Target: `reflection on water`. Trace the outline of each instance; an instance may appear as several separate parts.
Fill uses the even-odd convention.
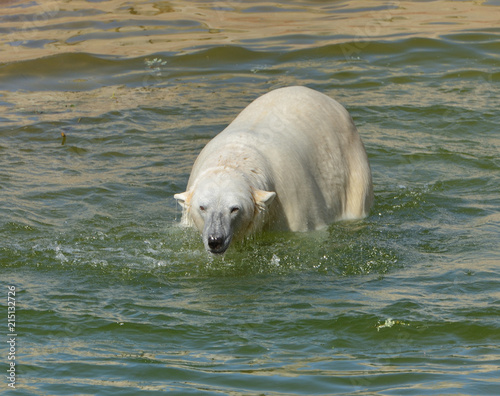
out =
[[[290,1],[268,3],[255,1],[130,1],[125,3],[117,0],[92,2],[82,0],[30,2],[12,0],[0,10],[1,32],[0,44],[1,62],[17,61],[64,53],[90,53],[105,56],[138,57],[154,53],[167,52],[183,53],[204,47],[226,45],[243,45],[247,48],[286,51],[314,46],[347,43],[341,48],[346,57],[357,56],[372,40],[391,39],[398,37],[436,37],[454,32],[481,30],[500,26],[496,7],[485,2],[437,1],[423,2],[405,1],[334,1],[330,2]]]
[[[450,74],[440,83],[444,92],[458,90],[460,100],[468,90],[473,90],[474,100],[464,99],[471,105],[484,101],[499,73],[491,74],[491,69],[478,71],[485,84],[457,87],[456,78],[477,79],[453,59],[463,45],[463,52],[480,50],[484,57],[498,52],[498,39],[493,29],[500,26],[496,7],[485,3],[434,1],[425,3],[392,1],[384,2],[288,2],[268,3],[232,1],[112,2],[71,1],[33,2],[11,1],[0,10],[0,114],[4,123],[28,123],[34,120],[51,121],[96,115],[141,106],[150,107],[162,102],[169,107],[189,107],[193,102],[229,104],[235,101],[231,86],[266,83],[267,89],[296,84],[308,84],[314,76],[341,84],[355,77],[360,88],[380,87],[365,100],[380,103],[389,97],[382,87],[389,82],[403,84],[416,79],[412,64],[428,77],[434,72],[419,59],[447,62]],[[228,89],[213,95],[204,88],[198,76],[202,73],[209,77],[216,69],[219,74],[225,69],[228,74],[216,78],[227,79]],[[385,68],[388,80],[375,83],[367,68],[368,64]],[[438,38],[445,34],[456,46],[448,47],[438,40],[423,42],[421,37]],[[253,98],[248,96],[234,105],[233,115]],[[421,98],[405,89],[397,94]],[[464,34],[484,29],[493,33]],[[304,75],[284,70],[303,69]],[[379,40],[393,40],[391,44],[384,44]],[[328,66],[322,59],[334,59]],[[418,47],[427,47],[425,54]],[[357,97],[357,103],[365,99]]]

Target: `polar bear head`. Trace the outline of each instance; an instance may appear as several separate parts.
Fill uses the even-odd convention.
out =
[[[183,193],[174,195],[175,199],[180,203],[184,211],[183,219],[186,223],[194,226],[200,231],[206,250],[214,254],[221,254],[226,251],[232,240],[240,240],[262,226],[266,210],[275,197],[277,193],[254,189],[243,174],[222,168],[205,171],[198,177],[189,190]]]

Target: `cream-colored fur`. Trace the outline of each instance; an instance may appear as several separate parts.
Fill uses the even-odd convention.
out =
[[[202,234],[207,250],[222,254],[233,240],[264,229],[276,229],[296,231],[305,231],[321,228],[336,220],[361,218],[367,215],[373,200],[371,173],[365,149],[350,115],[339,103],[325,95],[308,88],[296,86],[278,89],[261,96],[244,109],[229,126],[210,141],[196,159],[188,182],[187,191],[174,197],[183,205],[183,224],[197,226]]]

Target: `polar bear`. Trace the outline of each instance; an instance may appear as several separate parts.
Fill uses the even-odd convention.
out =
[[[247,236],[263,230],[305,231],[319,229],[337,220],[362,218],[367,215],[373,201],[373,192],[371,172],[366,152],[352,119],[344,107],[331,98],[315,90],[299,86],[294,86],[274,90],[258,98],[249,105],[220,133],[205,146],[195,161],[188,182],[186,191],[174,196],[183,208],[182,224],[196,227],[201,233],[206,250],[214,254],[223,254],[234,240],[241,240]]]

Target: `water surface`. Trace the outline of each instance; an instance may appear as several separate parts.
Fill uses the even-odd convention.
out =
[[[497,394],[500,362],[499,191],[500,26],[498,2],[303,1],[283,2],[204,1],[141,2],[8,2],[0,12],[0,275],[6,301],[8,284],[17,286],[17,395],[216,394],[247,395],[412,394]],[[255,98],[274,88],[297,84],[309,86],[338,99],[351,113],[363,138],[372,166],[376,199],[371,215],[363,221],[333,224],[326,230],[304,234],[270,233],[236,246],[222,258],[208,257],[197,234],[177,226],[181,214],[172,195],[184,190],[192,163],[201,148]],[[7,347],[0,358],[7,368]]]

